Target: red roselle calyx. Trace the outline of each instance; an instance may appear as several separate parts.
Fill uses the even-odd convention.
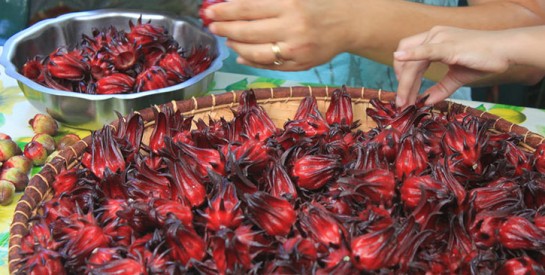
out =
[[[236,229],[241,223],[244,217],[240,206],[240,202],[237,197],[235,192],[236,192],[235,186],[231,183],[222,179],[216,184],[218,190],[215,196],[210,200],[209,205],[203,216],[207,219],[207,226],[210,230],[217,231],[223,228],[227,228]]]
[[[537,171],[541,173],[545,173],[545,143],[541,143],[541,144],[537,146],[533,156],[534,156],[534,166]]]
[[[112,59],[114,67],[119,70],[126,70],[130,68],[136,64],[138,55],[137,54],[138,48],[134,43],[130,43],[126,37],[120,35],[113,38],[108,45],[106,45],[105,49],[110,55]]]
[[[99,226],[94,218],[90,213],[86,215],[80,215],[79,213],[75,213],[67,217],[56,221],[53,231],[55,236],[60,242],[65,243],[61,251],[64,255],[67,255],[66,264],[69,266],[77,266],[83,264],[85,260],[92,252],[96,248],[103,247],[107,247],[110,241],[104,233],[103,229]]]
[[[346,92],[346,88],[344,87],[341,89],[336,89],[333,93],[331,97],[331,102],[326,112],[326,120],[330,125],[335,124],[340,124],[351,125],[353,121],[353,114],[351,100],[350,95]]]
[[[205,255],[206,244],[196,232],[192,228],[184,226],[178,221],[167,221],[166,241],[170,249],[170,254],[174,260],[179,261],[184,265],[187,265],[191,259],[199,261],[203,259]]]
[[[293,255],[297,259],[299,259],[299,263],[305,265],[309,265],[313,262],[318,258],[318,252],[316,247],[316,243],[314,241],[307,238],[302,238],[301,236],[297,236],[289,239],[283,244],[282,249],[289,255]]]
[[[224,0],[204,0],[201,5],[199,9],[199,16],[201,19],[203,23],[203,26],[208,26],[211,22],[212,24],[212,20],[205,15],[204,11],[210,6],[214,4],[224,2]]]
[[[171,183],[175,190],[173,193],[173,199],[176,199],[182,201],[186,200],[192,207],[201,205],[204,201],[206,196],[206,189],[205,187],[197,176],[185,162],[165,160],[170,171],[171,175]]]
[[[390,162],[394,162],[397,155],[401,136],[399,131],[392,127],[387,127],[389,128],[382,129],[377,135],[373,137],[373,141],[379,143],[379,155],[383,157]]]
[[[338,155],[307,155],[295,160],[291,174],[297,179],[296,181],[298,186],[310,190],[315,190],[321,188],[335,177],[341,166]]]
[[[367,198],[371,202],[377,204],[384,204],[388,205],[390,204],[395,192],[395,177],[393,173],[384,169],[374,169],[363,172],[359,171],[350,171],[351,176],[341,178],[337,181],[348,186],[343,188],[351,189],[356,193],[363,197]]]
[[[444,149],[447,154],[456,154],[455,158],[461,160],[461,164],[462,164],[476,171],[476,173],[480,173],[482,169],[482,165],[480,161],[482,149],[484,145],[484,131],[476,126],[477,122],[476,118],[472,119],[465,119],[463,124],[455,121],[448,124],[446,128],[446,132],[443,138],[443,143]]]
[[[270,164],[265,177],[265,181],[267,182],[268,188],[270,188],[270,194],[276,197],[281,198],[285,198],[289,200],[296,199],[298,196],[296,188],[294,183],[280,161],[275,162]]]
[[[151,219],[155,221],[162,226],[166,224],[167,220],[173,218],[177,219],[182,222],[183,226],[192,226],[193,215],[190,207],[172,200],[160,199],[156,199],[154,198],[149,201],[150,208],[149,213]]]
[[[512,249],[520,249],[541,250],[545,249],[545,232],[537,227],[526,218],[516,216],[512,216],[506,219],[499,229],[498,238],[501,244],[507,248]]]
[[[402,184],[400,189],[401,199],[405,206],[409,208],[413,208],[417,207],[422,200],[428,200],[434,197],[436,198],[441,197],[446,197],[448,193],[446,186],[429,175],[422,176],[416,176],[410,177],[404,180]]]
[[[310,206],[304,208],[300,215],[300,221],[303,229],[315,240],[327,246],[334,245],[336,246],[340,244],[343,238],[344,230],[343,226],[327,211],[320,206],[308,205]]]
[[[514,167],[513,172],[515,176],[519,176],[523,174],[525,170],[528,171],[532,170],[530,161],[529,160],[529,154],[524,152],[513,143],[508,141],[506,144],[505,156],[508,162]]]
[[[25,63],[22,68],[22,74],[30,79],[38,82],[42,82],[44,81],[44,77],[43,75],[44,71],[42,62],[39,57],[34,57]]]
[[[276,127],[271,119],[263,109],[262,107],[258,105],[253,91],[241,95],[239,107],[235,116],[235,131],[242,131],[239,133],[246,133],[250,139],[255,139],[262,141],[276,133]]]
[[[496,181],[488,184],[488,186],[479,188],[474,188],[469,195],[472,205],[477,211],[486,210],[499,210],[518,205],[522,200],[522,196],[519,185],[505,178],[501,178]]]
[[[93,269],[98,266],[101,265],[105,264],[115,259],[116,258],[120,258],[121,256],[119,253],[119,249],[117,248],[96,248],[92,253],[89,258],[88,265],[88,270]]]
[[[89,70],[89,65],[85,62],[83,57],[82,52],[76,50],[72,51],[68,51],[64,48],[60,48],[56,50],[56,51],[49,55],[49,59],[46,64],[49,73],[56,78],[77,81],[83,80],[84,76]]]
[[[245,199],[248,205],[248,213],[252,220],[269,234],[275,236],[286,236],[290,231],[292,226],[295,222],[296,218],[296,213],[292,205],[286,200],[274,197],[264,192],[259,191],[252,194],[245,194]]]
[[[178,52],[174,51],[170,51],[165,53],[159,63],[161,67],[166,69],[168,75],[168,79],[177,83],[189,79],[193,74],[190,68],[187,60],[181,56]]]
[[[224,158],[218,150],[205,148],[199,148],[195,146],[189,145],[182,143],[169,144],[174,147],[173,150],[177,156],[189,164],[193,168],[198,172],[198,175],[202,178],[208,177],[209,170],[221,175],[225,175],[225,162]]]
[[[122,259],[117,259],[110,261],[104,263],[95,267],[91,270],[90,274],[118,274],[121,272],[124,274],[146,274],[146,267],[140,262],[134,259],[126,258]]]
[[[353,239],[351,245],[352,254],[351,259],[354,266],[360,270],[373,271],[389,266],[389,257],[392,256],[395,248],[395,238],[393,238],[394,229],[390,227],[386,229],[361,235]]]
[[[164,88],[169,86],[168,80],[168,76],[165,70],[158,66],[153,66],[141,72],[136,78],[135,88],[136,92],[146,91]]]
[[[477,247],[485,249],[493,246],[497,243],[498,239],[498,233],[499,229],[502,224],[504,217],[500,216],[494,216],[490,214],[488,215],[483,213],[482,215],[478,215],[473,223],[470,228],[470,233]]]
[[[301,102],[292,121],[288,121],[284,126],[285,132],[284,134],[288,134],[293,132],[297,133],[301,131],[304,136],[311,137],[323,135],[327,134],[330,128],[327,122],[318,109],[316,99],[310,96],[306,96]]]
[[[39,275],[46,274],[51,275],[55,274],[62,275],[67,274],[67,272],[63,265],[62,260],[61,254],[55,251],[47,249],[41,249],[36,252],[24,260],[20,272],[31,275]]]
[[[129,41],[133,43],[137,46],[146,46],[153,43],[162,43],[166,41],[168,37],[166,30],[162,27],[151,25],[150,22],[146,23],[142,23],[142,19],[138,19],[137,23],[135,24],[131,21],[129,22],[130,30],[127,36],[128,36]]]
[[[97,81],[96,86],[96,91],[95,89],[96,94],[123,94],[133,92],[133,88],[135,84],[135,79],[125,74],[119,73],[114,73],[107,76],[102,77],[101,79]]]
[[[502,266],[497,270],[497,274],[501,275],[522,274],[545,274],[545,270],[543,266],[535,261],[531,258],[527,256],[521,256],[523,257],[513,258],[508,260],[504,262]]]
[[[400,143],[401,143],[395,163],[396,171],[396,175],[398,179],[402,179],[409,176],[414,175],[420,175],[428,166],[428,158],[427,154],[425,150],[424,143],[419,139],[414,134],[408,133],[401,138]]]
[[[88,152],[84,153],[82,163],[92,171],[96,177],[103,179],[107,170],[114,173],[125,171],[126,165],[125,160],[119,148],[120,146],[113,136],[112,127],[105,127],[101,130],[93,133],[92,143],[88,149]]]

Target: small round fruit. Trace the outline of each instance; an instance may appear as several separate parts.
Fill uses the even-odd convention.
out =
[[[29,120],[29,123],[35,133],[43,133],[48,134],[52,136],[56,135],[58,130],[58,125],[57,123],[51,116],[43,114],[36,114],[33,118]]]
[[[54,139],[51,135],[43,133],[40,133],[33,136],[32,141],[35,141],[41,143],[47,151],[50,155],[56,148],[55,140]]]
[[[10,139],[0,139],[0,161],[2,162],[6,161],[13,156],[18,155],[22,152],[20,149],[14,141]]]
[[[21,170],[21,172],[28,174],[32,168],[33,165],[32,160],[23,155],[17,155],[8,159],[3,165],[3,169],[10,168],[15,168]]]
[[[28,184],[29,180],[29,177],[27,173],[23,173],[23,172],[16,168],[9,168],[7,169],[3,169],[0,175],[0,180],[6,180],[12,182],[15,187],[16,191],[20,192],[24,190]]]
[[[25,146],[24,150],[24,154],[27,158],[31,159],[34,166],[39,166],[44,165],[48,156],[47,151],[42,144],[39,143],[35,141],[31,141]]]
[[[60,138],[57,142],[57,144],[56,149],[60,151],[73,145],[81,139],[78,135],[74,134],[66,134],[66,135]]]
[[[13,200],[15,192],[15,188],[13,184],[11,182],[4,180],[0,180],[0,205],[1,205],[5,206],[10,204]]]
[[[0,139],[5,140],[3,139],[7,139],[11,140],[11,137],[8,135],[4,133],[1,133],[0,131]]]

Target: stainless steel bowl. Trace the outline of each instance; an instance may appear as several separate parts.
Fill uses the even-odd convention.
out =
[[[192,18],[171,16],[164,14],[119,10],[98,10],[94,11],[72,13],[42,21],[14,35],[6,42],[0,58],[0,62],[5,68],[6,74],[16,79],[26,98],[41,112],[46,112],[60,122],[73,127],[87,129],[97,129],[117,118],[115,111],[125,114],[154,105],[203,95],[207,90],[215,71],[219,70],[228,54],[219,39],[201,27],[197,20]],[[90,35],[93,29],[114,26],[119,30],[129,31],[129,20],[135,22],[140,16],[145,23],[148,19],[154,24],[163,26],[179,43],[181,47],[189,49],[195,46],[209,46],[216,56],[210,67],[203,72],[180,84],[160,89],[130,94],[104,95],[93,95],[62,91],[49,88],[41,85],[23,76],[19,70],[28,59],[36,55],[47,55],[60,46],[75,46],[80,40],[83,33]]]

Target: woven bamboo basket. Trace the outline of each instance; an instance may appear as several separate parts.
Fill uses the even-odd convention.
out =
[[[13,221],[10,228],[9,251],[9,267],[10,273],[16,273],[20,267],[18,263],[20,259],[21,239],[27,234],[29,226],[29,220],[36,214],[41,203],[51,198],[51,184],[58,173],[64,168],[71,167],[79,163],[81,157],[91,140],[90,135],[70,147],[62,151],[43,167],[42,171],[31,179],[15,209]],[[310,95],[316,97],[319,109],[324,114],[330,102],[330,96],[335,89],[330,87],[302,87],[297,87],[262,89],[254,89],[255,95],[258,101],[278,127],[282,127],[285,122],[293,117],[302,99]],[[242,91],[238,91],[166,103],[175,110],[180,110],[182,114],[194,116],[195,120],[202,118],[206,121],[209,116],[214,119],[222,117],[228,120],[233,117],[232,109],[238,106],[239,98]],[[491,131],[517,133],[523,137],[521,147],[532,152],[538,145],[545,141],[544,137],[516,124],[511,123],[492,114],[469,107],[448,101],[444,101],[434,106],[434,111],[452,113],[452,114],[465,112],[480,117],[494,121]],[[365,131],[377,126],[372,120],[366,116],[366,109],[373,106],[369,103],[372,98],[377,98],[383,101],[390,101],[395,99],[395,93],[365,88],[354,88],[348,87],[347,92],[351,95],[355,120],[359,119],[361,123],[360,129]],[[148,131],[144,133],[144,144],[153,127],[148,127],[154,123],[154,115],[153,108],[161,109],[158,105],[139,111],[146,122]],[[114,121],[111,125],[115,125]]]

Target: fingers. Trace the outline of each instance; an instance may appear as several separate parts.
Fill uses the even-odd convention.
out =
[[[269,65],[274,64],[275,61],[279,61],[275,55],[272,47],[273,45],[272,43],[258,44],[251,44],[228,40],[227,42],[227,46],[231,47],[234,51],[238,53],[241,58],[250,63],[264,65]],[[280,50],[281,61],[286,61],[291,60],[292,55],[291,52],[286,44],[279,41],[277,44]]]
[[[430,63],[427,61],[409,61],[409,62],[396,63],[397,70],[399,77],[399,82],[396,99],[396,105],[402,108],[412,104],[415,102],[420,89],[422,78],[425,71],[429,66]]]
[[[425,94],[429,96],[425,103],[427,105],[432,105],[437,103],[447,98],[458,89],[463,86],[463,83],[458,80],[453,72],[449,71],[445,77],[439,82],[433,86],[428,89]]]
[[[447,47],[441,43],[435,44],[425,44],[421,45],[408,49],[398,51],[394,52],[394,59],[401,61],[415,61],[419,60],[440,61],[444,61],[449,59],[450,53]]]
[[[233,0],[231,1],[223,2],[212,5],[205,10],[205,15],[213,21],[225,21],[248,20],[254,20],[275,17],[282,11],[281,6],[273,0]]]
[[[283,40],[285,34],[282,30],[282,23],[276,18],[269,19],[266,19],[254,21],[242,21],[220,22],[214,22],[209,25],[210,32],[220,36],[227,37],[232,40],[244,43],[248,43],[257,44]]]
[[[265,64],[255,63],[245,59],[239,56],[236,61],[240,64],[257,68],[272,70],[283,71],[299,71],[301,70],[299,65],[295,62],[290,60],[285,61],[281,64],[277,64],[279,65],[273,63],[269,64]]]

